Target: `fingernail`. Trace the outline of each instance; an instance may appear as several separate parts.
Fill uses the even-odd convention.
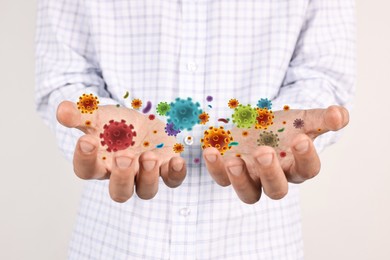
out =
[[[131,165],[132,161],[130,158],[126,157],[117,157],[116,159],[116,163],[119,168],[124,169],[128,168]]]
[[[174,170],[174,171],[179,172],[183,169],[184,165],[183,163],[178,163],[176,164],[175,164],[172,166]]]
[[[144,161],[142,164],[143,167],[145,171],[149,171],[153,170],[156,164],[156,161],[151,160],[149,161]]]
[[[271,165],[273,158],[273,154],[271,153],[267,153],[269,154],[264,154],[258,157],[257,156],[257,161],[258,161],[260,165],[267,166]]]
[[[81,141],[80,144],[80,150],[81,148],[82,152],[87,153],[89,153],[93,151],[95,147],[91,144],[87,142],[83,141]]]
[[[300,153],[304,153],[308,150],[309,146],[309,144],[308,140],[304,140],[306,141],[303,141],[298,144],[294,147],[297,152]]]
[[[208,162],[213,163],[217,160],[217,156],[215,155],[208,155],[206,156],[205,156]]]
[[[231,174],[235,175],[236,176],[242,175],[241,174],[243,170],[243,166],[241,165],[237,165],[239,166],[234,166],[228,167],[229,170]]]

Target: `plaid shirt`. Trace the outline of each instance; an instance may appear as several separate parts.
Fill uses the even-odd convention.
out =
[[[226,105],[229,98],[237,98],[242,103],[255,105],[258,99],[266,97],[272,100],[274,110],[281,109],[285,103],[294,108],[307,108],[326,107],[332,104],[349,106],[354,92],[355,55],[354,0],[348,0],[103,0],[39,0],[38,11],[36,65],[36,93],[37,111],[56,134],[60,148],[68,159],[72,158],[76,142],[81,133],[77,130],[65,128],[56,122],[55,109],[62,100],[76,101],[82,93],[95,93],[103,104],[121,104],[127,106],[132,97],[151,101],[155,105],[161,101],[172,101],[177,97],[191,97],[202,104],[203,108],[210,111],[210,124],[217,124],[217,118],[229,116]],[[240,201],[231,187],[220,187],[212,180],[203,163],[195,164],[193,158],[202,158],[199,143],[187,148],[183,156],[188,160],[188,174],[182,185],[175,189],[167,188],[161,180],[158,194],[150,201],[141,200],[135,194],[126,204],[113,203],[108,194],[108,181],[87,181],[69,251],[69,259],[303,259],[303,254],[298,185],[290,185],[288,196],[278,201],[271,200],[264,194],[259,202],[249,206]],[[337,139],[337,134],[328,133],[314,142],[320,151]],[[199,140],[204,128],[197,126],[189,133]],[[208,95],[215,97],[211,103],[205,102]],[[122,97],[127,90],[131,96],[126,100]]]

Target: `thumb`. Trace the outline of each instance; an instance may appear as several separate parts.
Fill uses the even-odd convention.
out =
[[[57,109],[56,118],[57,116],[57,121],[61,124],[69,128],[78,128],[81,126],[82,122],[82,116],[80,112],[79,112],[75,103],[68,101],[64,101],[59,104],[59,105]]]

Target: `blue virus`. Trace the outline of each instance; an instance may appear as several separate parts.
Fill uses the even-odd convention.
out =
[[[165,132],[169,135],[167,136],[175,136],[181,132],[179,129],[175,129],[174,126],[174,124],[172,123],[167,123],[165,128]]]
[[[166,114],[168,123],[173,123],[174,128],[181,130],[188,129],[186,130],[191,131],[193,126],[200,123],[199,116],[203,111],[199,108],[200,106],[199,102],[194,103],[191,98],[184,99],[176,98],[175,102],[170,102],[170,110]]]
[[[258,102],[257,105],[257,107],[261,108],[265,108],[269,110],[273,109],[272,108],[272,102],[266,98],[266,99],[261,98]]]

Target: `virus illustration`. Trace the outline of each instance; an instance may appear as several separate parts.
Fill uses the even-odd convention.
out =
[[[193,126],[194,126],[200,122],[199,115],[202,114],[202,110],[198,108],[201,106],[198,102],[194,103],[191,98],[184,99],[176,98],[175,102],[170,102],[170,110],[166,114],[168,117],[168,123],[173,123],[174,129],[182,130],[186,129],[191,132]]]
[[[209,117],[208,113],[204,112],[200,114],[198,118],[199,118],[200,122],[200,124],[204,125],[209,121]]]
[[[166,114],[170,109],[170,105],[166,102],[162,102],[158,103],[158,104],[156,108],[156,112],[161,116],[165,116]]]
[[[146,142],[143,142],[143,146],[145,147],[149,147],[150,143],[148,141],[144,141]]]
[[[158,131],[157,130],[153,130],[153,134],[157,134]]]
[[[85,121],[85,126],[89,127],[90,125],[91,127],[92,122],[90,120],[86,120],[88,121]]]
[[[107,152],[115,151],[114,152],[125,149],[129,147],[134,145],[134,137],[136,137],[136,132],[132,130],[134,129],[133,124],[127,125],[125,120],[118,121],[110,120],[109,123],[104,125],[104,132],[100,134],[100,138],[102,139],[101,143],[103,146],[108,145]]]
[[[94,111],[98,109],[98,107],[99,101],[97,97],[92,94],[83,94],[83,95],[79,97],[79,102],[77,102],[77,108],[82,112],[80,113],[92,114]]]
[[[271,130],[270,132],[264,131],[262,132],[264,133],[260,133],[259,139],[256,141],[258,141],[258,145],[261,146],[266,145],[264,146],[278,147],[279,143],[279,139],[277,134],[274,134]]]
[[[142,103],[143,102],[139,99],[133,99],[131,103],[131,105],[133,109],[137,109],[137,111],[140,107],[141,109]]]
[[[258,102],[257,105],[258,108],[265,108],[269,110],[273,109],[272,108],[272,102],[266,98],[266,99],[261,98]]]
[[[282,158],[286,157],[287,153],[286,155],[286,152],[282,151],[281,153],[280,151],[280,157]]]
[[[291,109],[290,108],[288,105],[285,105],[283,108],[283,110],[287,111]]]
[[[169,135],[167,136],[175,136],[181,132],[180,130],[176,130],[174,127],[173,123],[167,123],[165,128],[165,132]]]
[[[249,132],[247,131],[243,131],[242,134],[242,136],[247,137],[249,134]]]
[[[222,155],[229,149],[231,149],[231,146],[229,146],[229,143],[233,142],[233,138],[230,131],[229,130],[225,131],[224,127],[220,126],[219,128],[213,127],[209,127],[209,129],[204,132],[204,138],[201,139],[202,144],[203,142],[202,148],[204,149],[208,147],[213,147],[217,149],[221,154]]]
[[[211,96],[207,96],[206,100],[209,102],[213,101],[213,97]]]
[[[268,108],[258,108],[256,109],[257,113],[255,128],[258,129],[266,129],[271,125],[273,124],[274,115],[272,111],[267,109]]]
[[[287,122],[285,121],[281,122],[285,125]]]
[[[149,120],[154,120],[155,119],[155,115],[153,114],[151,114],[148,116]]]
[[[257,111],[248,104],[247,107],[241,104],[236,108],[235,109],[233,115],[232,113],[233,123],[239,128],[250,128],[255,124],[257,115],[258,115]]]
[[[234,109],[238,107],[239,103],[240,102],[236,99],[230,99],[228,103],[229,108]]]
[[[241,154],[237,154],[234,156],[238,157],[241,157]]]
[[[174,143],[173,150],[175,153],[180,153],[184,152],[184,145],[180,143],[176,143],[175,145]]]
[[[293,123],[293,126],[298,129],[300,129],[304,127],[304,121],[301,119],[295,119]]]

